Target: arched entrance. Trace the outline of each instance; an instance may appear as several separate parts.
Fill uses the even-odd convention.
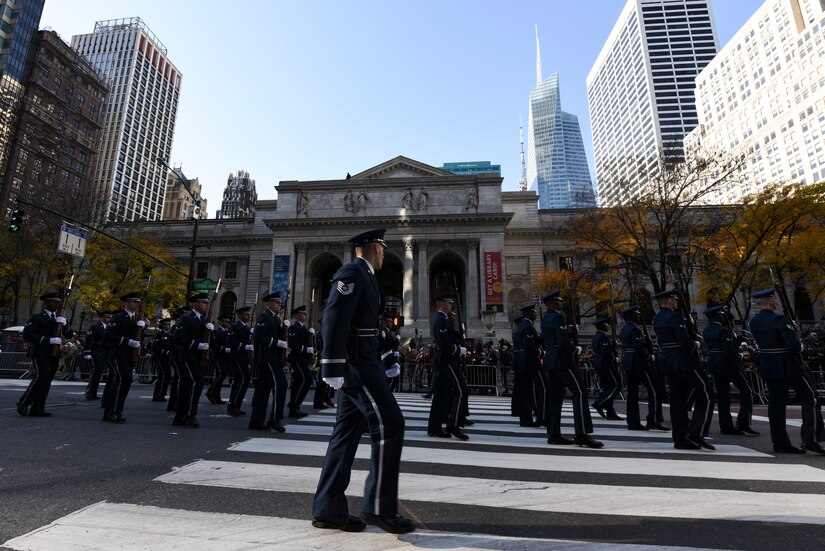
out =
[[[329,253],[324,253],[313,259],[310,269],[309,303],[307,306],[309,310],[310,320],[310,326],[317,327],[316,320],[319,320],[323,312],[324,307],[329,296],[333,276],[342,265],[341,260],[333,254]]]
[[[376,275],[381,292],[383,293],[385,302],[384,309],[397,316],[411,316],[412,312],[403,312],[403,264],[400,258],[391,253],[385,252],[384,261],[381,270],[377,271]]]
[[[465,278],[466,268],[464,260],[458,255],[451,251],[444,251],[437,254],[430,263],[430,292],[429,319],[433,319],[436,310],[433,300],[437,295],[450,294],[456,299],[456,311],[459,306],[463,309],[460,313],[462,320],[467,318],[465,309],[466,301]]]

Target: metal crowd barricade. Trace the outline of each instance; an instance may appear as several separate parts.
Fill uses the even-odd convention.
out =
[[[815,384],[815,388],[817,395],[821,398],[825,398],[825,371],[819,370],[811,370],[812,377]]]
[[[765,405],[768,403],[766,388],[764,381],[758,374],[757,369],[746,369],[745,371],[748,382],[755,395],[754,397],[760,404]]]
[[[0,352],[0,376],[7,377],[14,377],[20,379],[26,378],[29,374],[32,368],[32,363],[26,352]]]
[[[487,389],[491,389],[495,392],[497,396],[501,396],[501,389],[498,379],[498,369],[496,365],[488,364],[467,364],[464,370],[465,378],[468,388]]]

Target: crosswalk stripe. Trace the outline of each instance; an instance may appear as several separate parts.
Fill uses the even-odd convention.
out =
[[[404,473],[400,479],[399,496],[401,500],[563,513],[667,518],[775,522],[825,525],[825,496],[814,494],[765,493],[730,490],[671,488],[532,482]],[[166,483],[314,494],[320,474],[320,468],[216,461],[197,461],[155,480]],[[368,471],[353,470],[350,485],[354,489],[362,489]],[[735,507],[720,506],[734,503]]]
[[[5,548],[32,551],[52,551],[56,549],[82,549],[90,551],[107,551],[116,548],[122,551],[143,551],[147,549],[196,549],[203,551],[286,549],[293,551],[316,551],[320,549],[334,549],[338,551],[413,551],[421,549],[476,549],[488,551],[520,549],[526,551],[713,551],[694,548],[627,544],[575,542],[567,540],[524,538],[466,533],[447,533],[420,529],[413,533],[400,536],[389,534],[372,527],[361,533],[347,533],[336,530],[320,530],[312,527],[308,520],[261,516],[189,511],[149,506],[101,502],[90,506],[63,517],[44,527],[4,543]]]
[[[653,476],[741,480],[797,482],[825,482],[825,471],[805,465],[773,463],[753,463],[675,459],[669,458],[660,459],[615,457],[601,454],[597,449],[595,455],[571,457],[567,455],[486,452],[463,447],[445,448],[432,448],[406,445],[402,453],[402,462],[410,462],[443,465],[460,465],[509,469],[567,472],[581,472],[637,476],[641,474]],[[321,457],[325,455],[328,443],[324,441],[292,440],[285,438],[253,438],[229,447],[234,451]],[[370,459],[370,449],[369,444],[363,443],[358,448],[355,458]]]
[[[508,415],[494,414],[471,414],[470,417],[473,422],[495,422],[504,423],[518,426],[519,419]],[[429,410],[423,411],[410,409],[406,407],[402,406],[402,410],[406,419],[429,419]],[[593,426],[617,427],[615,428],[626,427],[626,421],[613,421],[600,418],[593,418]],[[307,416],[301,420],[310,420],[322,418],[335,418],[335,411],[325,410]],[[569,419],[572,424],[572,411],[569,412],[563,411],[563,419]]]

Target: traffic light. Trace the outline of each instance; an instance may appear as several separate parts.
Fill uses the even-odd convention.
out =
[[[25,214],[23,210],[17,208],[12,211],[11,217],[8,228],[8,231],[13,233],[17,232],[21,229],[23,221]]]

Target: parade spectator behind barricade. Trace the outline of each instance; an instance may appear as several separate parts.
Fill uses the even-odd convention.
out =
[[[823,348],[823,342],[818,333],[812,331],[807,334],[803,340],[804,348],[803,353],[803,357],[811,370],[818,371],[823,370],[823,359],[825,356],[825,348]]]
[[[502,386],[504,395],[510,394],[509,388],[508,377],[512,364],[512,345],[507,341],[503,339],[499,341],[499,369],[502,381]]]

